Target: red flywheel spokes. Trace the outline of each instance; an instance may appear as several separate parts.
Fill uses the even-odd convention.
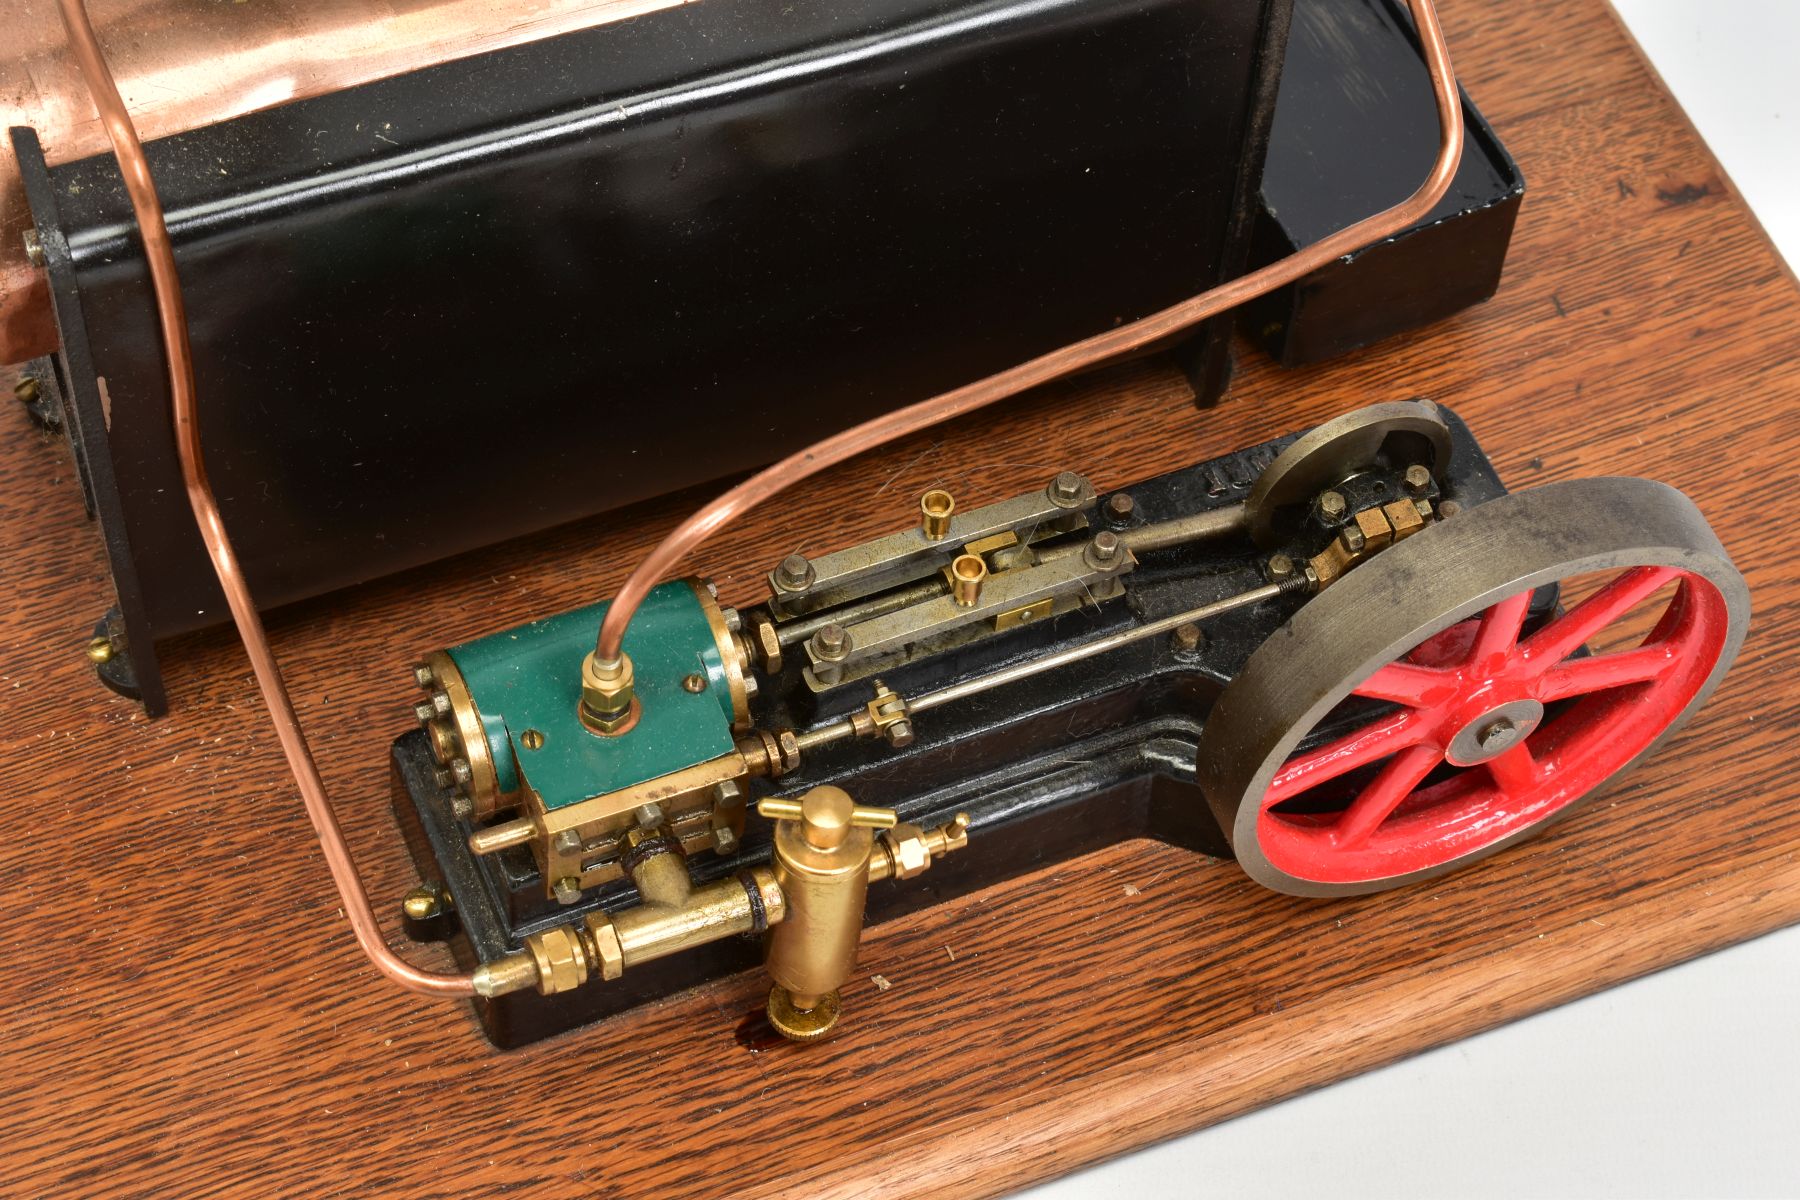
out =
[[[1264,794],[1260,838],[1265,856],[1279,869],[1320,882],[1352,882],[1426,870],[1486,848],[1553,817],[1641,753],[1680,715],[1708,678],[1725,644],[1730,622],[1724,598],[1710,582],[1672,567],[1629,568],[1569,611],[1521,637],[1532,593],[1522,590],[1369,677],[1353,689],[1354,694],[1394,705],[1395,709],[1285,764]],[[1652,631],[1637,648],[1577,657],[1577,653],[1673,581],[1676,588]],[[1309,812],[1302,800],[1373,764],[1337,812]]]
[[[1309,602],[1257,651],[1209,713],[1199,748],[1199,778],[1247,873],[1273,888],[1310,895],[1369,891],[1435,875],[1504,846],[1559,816],[1653,746],[1702,701],[1734,657],[1749,616],[1744,584],[1692,502],[1666,486],[1641,480],[1601,479],[1559,484],[1491,501],[1380,552]],[[1601,585],[1562,612],[1532,604],[1539,588],[1576,581]]]

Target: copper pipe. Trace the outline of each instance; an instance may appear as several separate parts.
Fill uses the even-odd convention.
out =
[[[1428,178],[1407,200],[1343,229],[1287,257],[1144,318],[1060,348],[1025,363],[869,421],[815,443],[741,482],[677,526],[636,567],[610,604],[598,635],[595,657],[601,663],[617,662],[628,625],[646,595],[712,534],[747,511],[803,479],[889,441],[963,415],[1077,371],[1158,342],[1219,313],[1306,276],[1336,258],[1393,235],[1423,219],[1446,193],[1460,161],[1464,137],[1460,100],[1448,49],[1431,0],[1409,0],[1434,90],[1440,123],[1440,149]]]
[[[137,133],[104,58],[82,0],[58,0],[73,52],[116,155],[143,241],[168,361],[174,430],[189,502],[327,863],[360,948],[381,972],[405,988],[431,995],[469,997],[476,994],[472,976],[425,971],[405,961],[385,942],[341,829],[334,814],[224,524],[207,475],[198,428],[197,405],[184,302],[161,203]]]

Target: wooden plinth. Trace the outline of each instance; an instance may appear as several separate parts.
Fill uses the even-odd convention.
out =
[[[1513,487],[1606,472],[1658,477],[1694,494],[1751,580],[1757,613],[1742,659],[1709,708],[1651,763],[1549,835],[1442,884],[1351,902],[1304,902],[1259,891],[1231,865],[1137,842],[882,928],[867,941],[842,1037],[810,1048],[746,1049],[733,1032],[762,996],[752,976],[672,999],[605,1026],[502,1057],[489,1049],[466,1010],[391,990],[357,956],[234,639],[223,631],[184,639],[168,652],[174,716],[154,723],[96,686],[81,653],[92,621],[112,603],[99,541],[83,518],[66,448],[6,413],[0,455],[0,1074],[8,1085],[0,1193],[21,1196],[831,1196],[991,1194],[1170,1136],[1800,919],[1800,812],[1792,770],[1800,612],[1788,514],[1800,444],[1800,293],[1717,166],[1600,0],[1527,5],[1446,0],[1445,18],[1464,79],[1520,160],[1531,186],[1499,298],[1428,333],[1320,368],[1283,374],[1252,355],[1223,408],[1199,413],[1164,364],[1140,363],[1038,393],[845,466],[720,538],[699,564],[739,603],[755,597],[759,570],[789,550],[838,546],[904,524],[921,489],[943,483],[969,506],[1010,495],[1074,465],[1107,488],[1309,424],[1361,403],[1427,394],[1467,416]],[[395,902],[413,878],[386,807],[385,744],[406,726],[413,655],[605,595],[688,500],[651,505],[276,615],[272,631],[337,803],[371,880]]]

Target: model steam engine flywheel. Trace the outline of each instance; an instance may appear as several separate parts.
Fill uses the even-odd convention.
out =
[[[1450,871],[1538,832],[1647,752],[1702,701],[1732,661],[1747,624],[1746,587],[1693,503],[1667,486],[1639,479],[1585,479],[1508,495],[1462,422],[1427,401],[1375,404],[1308,432],[1101,495],[1074,469],[1027,495],[968,510],[942,489],[924,493],[908,527],[861,545],[772,564],[765,604],[733,610],[700,578],[667,582],[649,594],[624,640],[623,669],[596,672],[593,642],[608,606],[585,608],[428,655],[414,669],[419,729],[394,743],[395,802],[428,879],[404,906],[419,936],[449,936],[472,965],[485,1027],[500,1045],[522,1043],[764,959],[772,982],[767,1015],[781,1034],[808,1041],[834,1026],[864,920],[918,905],[910,881],[928,871],[938,899],[1116,841],[1145,835],[1216,855],[1232,854],[1254,880],[1282,892],[1331,896],[1396,887]]]

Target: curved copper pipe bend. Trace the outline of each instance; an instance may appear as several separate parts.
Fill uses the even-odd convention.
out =
[[[594,658],[610,665],[619,661],[626,628],[647,594],[713,533],[767,499],[818,472],[875,447],[1159,341],[1236,306],[1306,276],[1339,257],[1399,233],[1427,216],[1446,192],[1460,163],[1464,134],[1460,100],[1448,49],[1431,0],[1409,0],[1434,90],[1440,124],[1439,153],[1425,182],[1406,200],[1269,265],[1141,319],[1060,348],[1012,368],[876,418],[815,443],[741,482],[677,526],[640,562],[613,599],[600,628]]]
[[[1428,214],[1446,192],[1460,160],[1464,133],[1459,99],[1449,55],[1431,0],[1409,0],[1434,88],[1441,128],[1439,154],[1425,183],[1408,199],[1279,261],[1159,312],[844,431],[790,456],[737,485],[679,525],[638,565],[611,604],[597,640],[596,658],[616,662],[629,621],[651,588],[720,527],[796,482],[876,446],[1161,340],[1234,306],[1295,281],[1342,255],[1402,231]],[[74,53],[117,157],[144,244],[169,364],[174,430],[189,502],[358,944],[378,970],[403,987],[433,996],[474,996],[473,976],[426,971],[405,961],[386,943],[329,801],[210,487],[198,433],[197,408],[185,309],[162,207],[135,129],[102,53],[82,0],[58,0]]]
[[[115,153],[142,237],[169,366],[174,431],[188,500],[315,832],[360,948],[383,974],[407,989],[438,996],[472,997],[475,993],[472,975],[426,971],[403,960],[384,940],[360,876],[334,814],[224,524],[208,477],[198,431],[197,405],[184,302],[162,207],[138,135],[105,61],[82,0],[58,0],[71,45]]]

